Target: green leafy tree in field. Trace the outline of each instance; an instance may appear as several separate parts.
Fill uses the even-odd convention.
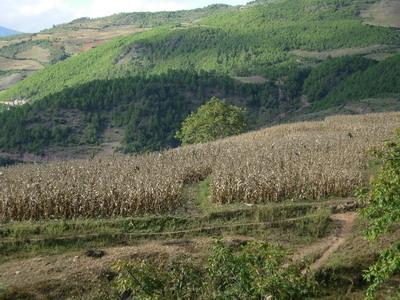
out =
[[[228,104],[221,100],[215,97],[213,97],[210,101],[198,108],[198,110],[185,119],[180,130],[176,133],[176,137],[184,144],[191,144],[209,142],[221,138],[242,133],[246,130],[247,126],[246,117],[246,113],[244,109]]]
[[[359,196],[366,206],[362,211],[362,216],[367,219],[369,224],[366,235],[369,240],[376,240],[385,233],[389,232],[392,226],[400,222],[400,129],[397,133],[397,137],[395,142],[391,142],[386,144],[383,150],[374,151],[374,155],[380,162],[382,167],[371,183],[371,188],[363,190],[359,192]],[[376,291],[381,285],[386,280],[400,270],[400,241],[397,241],[381,253],[378,261],[365,272],[364,277],[370,284],[367,294],[367,299],[373,299]]]

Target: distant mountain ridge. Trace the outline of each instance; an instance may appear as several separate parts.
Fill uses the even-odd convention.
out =
[[[0,37],[2,37],[14,35],[20,34],[20,32],[4,27],[0,26]]]

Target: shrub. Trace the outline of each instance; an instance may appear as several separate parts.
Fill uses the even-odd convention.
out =
[[[302,274],[299,266],[293,265],[284,265],[287,260],[286,253],[279,247],[265,243],[251,242],[243,246],[238,253],[228,246],[217,240],[213,246],[205,265],[195,262],[188,258],[179,258],[165,263],[154,261],[134,263],[120,261],[115,265],[115,269],[119,274],[115,281],[117,289],[122,293],[129,291],[138,298],[153,299],[261,299],[265,297],[273,297],[273,299],[304,299],[304,297],[312,295],[315,291],[314,280]]]
[[[382,235],[386,233],[390,230],[391,226],[400,222],[400,129],[397,133],[397,139],[393,142],[388,142],[382,150],[377,150],[373,151],[374,156],[378,159],[382,166],[377,175],[372,181],[370,188],[359,191],[359,197],[366,206],[361,212],[363,217],[370,222],[366,232],[366,237],[370,240],[376,240]],[[367,292],[367,299],[373,299],[376,291],[384,281],[391,277],[395,272],[400,271],[400,242],[398,241],[380,254],[378,261],[365,272],[364,277],[371,284]]]
[[[201,106],[198,110],[185,119],[182,124],[182,128],[177,132],[176,137],[184,144],[190,144],[203,143],[244,132],[247,126],[246,121],[246,117],[244,109],[228,104],[217,98],[213,97],[210,101]]]

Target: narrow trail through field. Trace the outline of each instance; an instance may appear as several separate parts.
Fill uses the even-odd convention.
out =
[[[319,258],[312,263],[309,267],[309,269],[304,270],[303,273],[309,271],[313,272],[319,269],[324,265],[325,265],[333,253],[337,251],[340,246],[344,244],[351,234],[352,229],[356,218],[356,212],[345,212],[347,213],[334,214],[330,216],[331,220],[340,222],[341,226],[339,232],[334,235],[329,236],[324,239],[317,242],[313,244],[308,247],[302,249],[294,255],[293,260],[298,261],[308,256],[319,252],[322,253]]]
[[[97,280],[100,272],[109,268],[112,263],[119,259],[145,258],[151,255],[170,255],[188,254],[196,256],[204,254],[208,248],[213,239],[209,237],[193,237],[188,240],[174,240],[146,241],[132,246],[112,247],[104,249],[106,255],[100,259],[94,259],[86,256],[80,252],[72,252],[60,255],[40,256],[7,262],[0,265],[0,286],[3,284],[17,288],[24,288],[28,286],[40,285],[47,282],[68,282],[72,279],[77,280],[81,278],[92,278],[89,280]],[[298,261],[306,257],[317,253],[321,254],[317,260],[313,262],[307,271],[315,271],[324,265],[330,257],[349,237],[357,214],[353,212],[347,212],[330,215],[331,220],[341,223],[340,229],[335,234],[322,239],[300,250],[293,258],[294,261]],[[226,241],[243,241],[253,239],[245,236],[233,236],[229,237],[225,237]],[[249,223],[247,224],[234,224],[234,226],[252,225],[260,223]],[[282,220],[286,222],[304,218],[305,217]],[[207,230],[210,228],[201,228],[201,230]]]

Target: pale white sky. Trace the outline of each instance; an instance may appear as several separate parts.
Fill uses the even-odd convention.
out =
[[[222,3],[234,5],[245,4],[251,0],[0,0],[0,26],[2,26],[24,32],[36,32],[42,29],[51,27],[52,25],[67,22],[80,17],[99,17],[121,12],[173,10],[197,8],[217,3]]]

